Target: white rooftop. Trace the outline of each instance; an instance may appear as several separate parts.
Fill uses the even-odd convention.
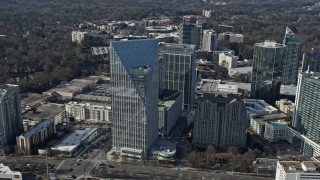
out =
[[[71,152],[76,148],[85,140],[96,131],[97,131],[97,128],[86,128],[82,130],[79,130],[81,129],[76,130],[60,142],[50,149],[57,150],[67,152]]]
[[[255,99],[246,99],[244,102],[246,106],[246,109],[249,114],[254,114],[261,115],[274,114],[278,113],[278,110],[264,101],[265,100]]]
[[[4,165],[3,163],[0,163],[0,176],[1,174],[12,175],[17,175],[21,178],[16,178],[18,179],[22,179],[22,174],[20,172],[16,171],[11,171],[9,167]]]

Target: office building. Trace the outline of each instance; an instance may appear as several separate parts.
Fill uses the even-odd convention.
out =
[[[232,43],[243,43],[244,39],[244,38],[243,34],[237,34],[230,32],[225,32],[223,33],[219,33],[218,36],[218,40]]]
[[[35,125],[30,129],[19,136],[16,137],[18,151],[23,153],[27,155],[34,154],[36,154],[38,149],[35,147],[39,147],[46,143],[46,142],[48,138],[52,137],[53,134],[56,133],[55,125],[55,121],[53,120],[44,120]]]
[[[311,180],[318,180],[320,179],[320,175],[319,171],[320,167],[320,162],[306,161],[301,162],[299,161],[278,161],[277,164],[276,175],[275,180],[302,180],[306,179]]]
[[[159,80],[158,53],[158,41],[155,39],[148,39],[146,40],[138,40],[111,42],[110,51],[110,61],[112,93],[112,123],[113,147],[113,151],[123,156],[137,157],[145,159],[148,158],[150,148],[157,139],[158,135],[158,121],[159,117],[158,112]]]
[[[23,130],[23,123],[21,114],[21,110],[20,91],[18,85],[15,85],[7,84],[5,85],[0,85],[0,153],[2,153],[4,149],[5,145],[13,143],[15,140],[16,136],[20,135]]]
[[[303,54],[302,67],[302,72],[304,72],[308,70],[309,68],[309,71],[316,72],[320,72],[320,53],[318,52],[314,52],[313,48],[311,51],[312,52],[305,53]]]
[[[55,146],[51,147],[51,150],[56,151],[63,154],[67,157],[73,157],[79,154],[86,146],[83,145],[89,144],[98,136],[97,128],[81,128],[75,130],[71,133],[65,138],[57,144]]]
[[[217,33],[213,30],[203,30],[202,47],[203,50],[210,51],[216,51],[217,49]]]
[[[162,90],[159,97],[159,127],[160,133],[164,136],[170,135],[169,134],[171,129],[175,124],[177,120],[181,114],[182,108],[182,98],[183,96],[181,92],[177,90]]]
[[[282,84],[286,85],[290,85],[291,84],[296,85],[297,81],[299,65],[300,60],[301,46],[301,42],[297,36],[287,27],[286,29],[285,36],[283,42],[283,43],[286,47],[285,54],[285,58],[283,59],[282,66]]]
[[[212,16],[213,11],[211,10],[202,10],[202,16],[209,18]]]
[[[195,45],[195,48],[198,49],[199,49],[200,45],[201,31],[201,27],[199,27],[194,24],[187,23],[183,23],[180,27],[179,33],[180,33],[179,43],[184,44],[190,44]]]
[[[221,52],[223,53],[219,53],[219,65],[228,69],[229,69],[237,67],[237,62],[239,58],[238,56],[234,56],[233,54],[227,53]]]
[[[282,62],[285,54],[285,50],[286,50],[284,45],[269,41],[266,41],[261,43],[256,43],[254,46],[253,62],[253,66],[251,84],[251,98],[257,99],[261,99],[265,100],[268,104],[274,105],[275,101],[279,99],[282,73],[282,66],[281,62]]]
[[[299,73],[298,83],[297,88],[295,103],[296,105],[294,118],[293,125],[297,130],[308,137],[315,142],[320,143],[320,125],[319,127],[320,119],[320,110],[319,106],[320,98],[320,73],[313,73],[306,71],[308,72]]]
[[[198,97],[198,106],[196,110],[196,117],[194,123],[193,135],[193,139],[192,143],[196,146],[206,146],[210,144],[220,148],[226,148],[229,146],[245,146],[246,142],[246,130],[248,122],[246,111],[245,104],[241,101],[235,96],[224,96],[212,94],[204,94],[203,97]]]
[[[94,103],[96,104],[85,103],[69,102],[66,106],[66,115],[69,120],[73,119],[77,121],[91,122],[95,123],[100,122],[107,123],[105,122],[110,122],[111,118],[111,104],[103,103],[104,104]]]
[[[22,180],[22,176],[21,172],[16,171],[12,171],[8,166],[6,166],[2,163],[0,163],[0,179],[7,180]]]
[[[160,88],[162,89],[179,90],[183,95],[183,105],[185,109],[189,109],[194,106],[195,96],[195,89],[196,73],[195,50],[195,45],[178,44],[160,43],[159,46],[159,52],[160,74]]]
[[[295,108],[295,104],[291,101],[286,99],[282,99],[278,101],[276,101],[276,106],[279,110],[280,111],[291,117],[293,117],[294,110]]]

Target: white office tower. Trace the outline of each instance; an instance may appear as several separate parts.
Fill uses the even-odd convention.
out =
[[[158,106],[159,84],[158,57],[158,41],[154,39],[149,39],[147,40],[135,40],[112,42],[110,47],[112,96],[112,120],[113,150],[123,156],[136,157],[145,159],[148,158],[148,153],[152,145],[158,137]]]
[[[217,33],[213,30],[203,30],[202,47],[203,50],[210,51],[216,51],[217,49]]]
[[[0,85],[0,151],[2,154],[5,146],[5,145],[13,143],[17,135],[18,137],[23,130],[23,123],[21,113],[21,108],[20,93],[18,85],[14,85],[7,84],[3,85]]]

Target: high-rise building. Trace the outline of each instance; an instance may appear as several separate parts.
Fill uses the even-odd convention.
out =
[[[158,107],[159,85],[158,49],[158,41],[154,39],[148,39],[146,40],[136,40],[111,42],[110,49],[110,61],[112,92],[112,120],[113,150],[123,156],[129,156],[147,159],[150,148],[157,138],[158,136]]]
[[[319,127],[320,119],[320,73],[314,73],[306,71],[308,72],[299,73],[295,103],[296,104],[295,111],[293,125],[296,129],[309,138],[314,141],[320,144],[320,125]]]
[[[21,110],[20,91],[18,85],[15,85],[7,84],[5,85],[0,85],[0,151],[2,151],[3,152],[5,145],[13,143],[16,137],[16,136],[20,135],[23,130],[23,123],[21,114]]]
[[[280,90],[282,73],[282,62],[285,56],[285,47],[284,45],[269,41],[266,41],[261,43],[256,43],[254,46],[253,62],[253,66],[251,84],[251,98],[257,99],[261,99],[265,100],[268,104],[274,105],[275,101],[279,99]]]
[[[203,50],[210,51],[216,51],[217,49],[217,33],[213,30],[203,30],[202,47]]]
[[[196,48],[197,50],[200,46],[201,31],[201,27],[199,27],[194,24],[187,23],[183,23],[180,27],[179,43],[184,44],[191,44],[196,46]]]
[[[180,44],[160,43],[159,46],[159,52],[160,74],[160,88],[164,89],[177,90],[181,91],[183,95],[183,105],[185,109],[189,109],[194,106],[195,96],[196,67],[195,56],[195,46],[193,45]]]
[[[220,95],[210,94],[204,94],[203,97],[199,97],[198,102],[198,106],[196,112],[196,117],[194,121],[193,138],[193,143],[197,146],[205,146],[211,144],[217,147],[221,148],[225,148],[229,146],[244,146],[246,143],[246,129],[248,125],[248,121],[246,109],[245,104],[241,101],[235,96],[230,95],[226,97]]]
[[[287,27],[286,29],[285,36],[283,42],[284,45],[286,46],[285,57],[283,60],[282,66],[282,84],[286,85],[290,85],[291,84],[296,85],[298,76],[298,72],[300,59],[301,47],[301,42],[297,36]]]
[[[308,53],[304,53],[303,55],[302,66],[302,72],[304,72],[308,70],[309,68],[309,71],[316,72],[320,72],[320,53],[318,52],[314,52],[313,48],[312,51]]]

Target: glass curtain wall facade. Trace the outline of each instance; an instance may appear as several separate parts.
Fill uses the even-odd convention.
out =
[[[229,146],[245,146],[246,142],[246,131],[248,124],[248,122],[245,104],[236,97],[226,97],[218,95],[212,94],[205,94],[198,99],[198,104],[196,112],[196,117],[194,122],[193,135],[192,143],[197,146],[206,146],[210,144],[220,148],[226,148]]]
[[[183,95],[183,100],[182,104],[185,109],[189,109],[194,106],[195,98],[195,91],[196,73],[195,50],[195,45],[176,44],[164,43],[159,43],[159,52],[160,74],[160,88],[162,89],[179,90]]]
[[[302,66],[302,72],[304,72],[308,70],[314,72],[320,72],[320,53],[318,52],[314,52],[314,50],[312,50],[312,51],[308,53],[304,53],[303,57]]]
[[[149,39],[147,40],[139,40],[112,42],[110,47],[112,96],[112,122],[113,146],[113,150],[123,156],[128,156],[146,159],[148,156],[148,151],[158,136],[158,102],[159,88],[158,45],[158,41],[154,39]]]
[[[201,34],[202,28],[195,25],[196,24],[185,23],[180,26],[180,32],[179,43],[184,44],[190,44],[195,45],[195,48],[198,49],[199,49],[200,45]]]
[[[269,104],[274,105],[276,100],[278,100],[280,95],[280,91],[282,72],[282,62],[285,56],[285,46],[274,42],[266,41],[261,43],[256,43],[254,46],[253,63],[253,67],[251,83],[251,98],[259,99],[263,99]]]
[[[292,85],[290,84],[296,85],[297,83],[300,58],[301,48],[301,42],[295,34],[287,27],[283,43],[286,47],[285,56],[283,63],[282,74],[282,84],[287,85]]]
[[[296,105],[295,113],[293,122],[293,126],[304,135],[305,135],[309,138],[317,143],[320,143],[320,125],[319,127],[320,119],[320,73],[315,73],[305,72],[299,74],[297,90],[295,103]]]

